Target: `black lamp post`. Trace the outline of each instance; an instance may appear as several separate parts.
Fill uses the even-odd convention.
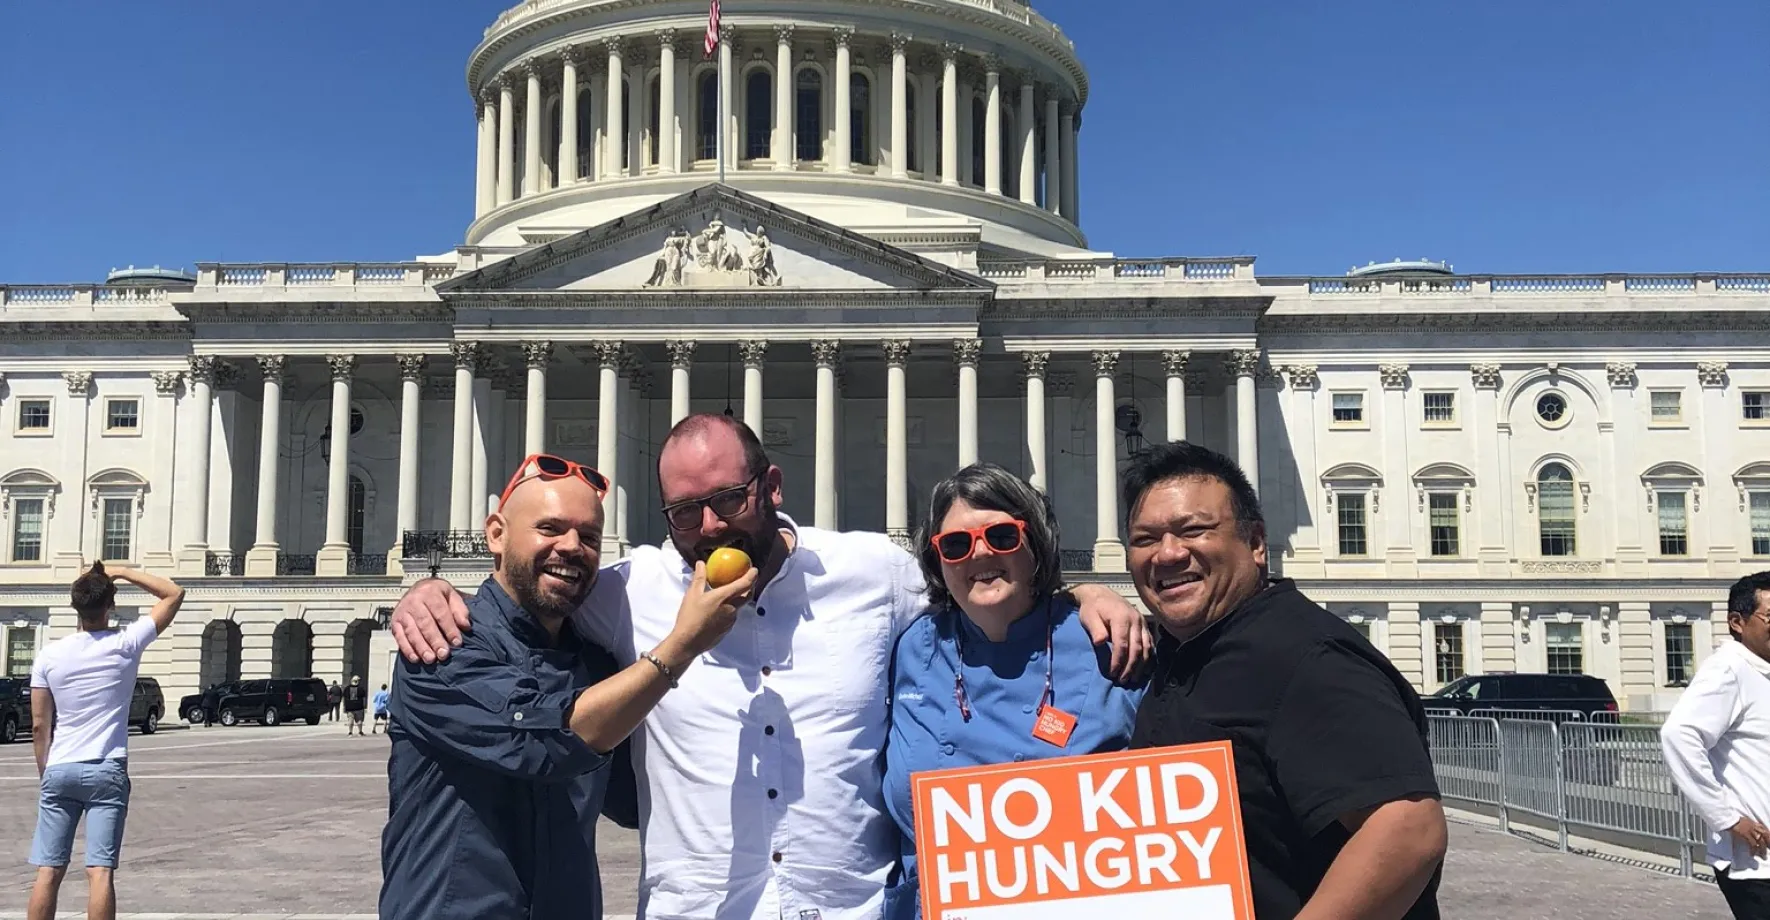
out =
[[[435,541],[430,545],[427,555],[430,577],[434,578],[438,576],[438,572],[442,563],[443,555],[443,548],[440,541]]]

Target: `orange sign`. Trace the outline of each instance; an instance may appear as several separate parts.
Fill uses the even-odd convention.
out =
[[[1181,916],[1194,920],[1250,920],[1254,917],[1245,844],[1230,743],[1211,743],[916,773],[911,778],[922,915],[927,920],[1064,920],[1083,915],[1129,917]]]

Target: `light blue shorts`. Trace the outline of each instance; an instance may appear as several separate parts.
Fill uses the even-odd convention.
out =
[[[48,767],[42,778],[39,815],[30,858],[31,864],[42,867],[65,867],[69,863],[77,825],[82,814],[86,815],[86,867],[91,868],[117,868],[131,788],[125,759],[60,763]]]

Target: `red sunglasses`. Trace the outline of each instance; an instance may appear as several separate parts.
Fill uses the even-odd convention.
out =
[[[499,505],[501,509],[514,489],[523,482],[535,478],[547,480],[576,476],[592,487],[601,498],[608,494],[610,485],[606,477],[591,467],[549,454],[532,454],[525,458],[501,494]]]
[[[947,531],[935,535],[930,541],[942,560],[951,564],[963,562],[974,554],[979,541],[988,546],[991,551],[1003,554],[1015,552],[1022,547],[1026,523],[1020,519],[994,523],[980,527]]]

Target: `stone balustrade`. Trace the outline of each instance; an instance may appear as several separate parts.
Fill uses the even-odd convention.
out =
[[[1229,258],[1173,258],[1148,260],[1100,259],[1064,259],[985,262],[976,269],[979,276],[1004,285],[1056,282],[1145,281],[1209,281],[1254,280],[1254,261],[1252,257]]]
[[[1059,42],[1067,49],[1074,50],[1074,44],[1057,25],[1020,0],[946,0],[950,5],[975,9],[999,16],[1028,27],[1041,36]],[[629,5],[630,0],[527,0],[503,12],[485,31],[484,36],[488,37],[532,19],[553,13],[569,7],[592,10],[599,6],[616,7]]]
[[[1697,273],[1680,275],[1484,275],[1413,278],[1406,277],[1262,278],[1262,287],[1283,295],[1287,288],[1311,298],[1449,296],[1479,299],[1552,296],[1589,296],[1607,298],[1626,295],[1654,295],[1727,296],[1741,294],[1770,294],[1770,274],[1726,275]]]
[[[199,263],[196,287],[200,289],[211,288],[366,287],[388,286],[421,288],[448,279],[456,273],[456,266],[449,264],[408,262],[404,263],[336,263],[314,264],[274,263],[235,264]]]
[[[66,305],[77,306],[128,305],[126,306],[166,304],[172,291],[165,288],[141,287],[113,287],[89,283],[61,285],[0,285],[0,305],[21,307]]]

